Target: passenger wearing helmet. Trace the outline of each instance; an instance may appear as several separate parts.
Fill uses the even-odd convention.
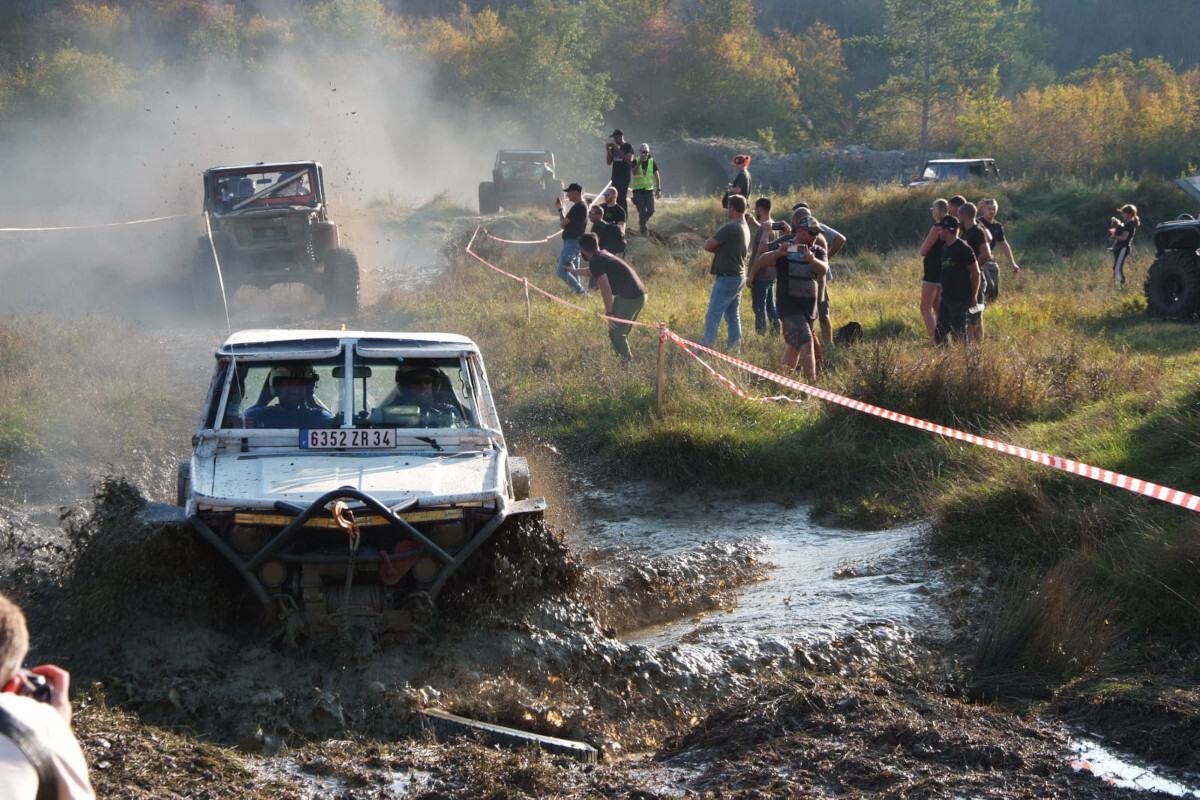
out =
[[[449,425],[462,419],[462,412],[454,401],[446,375],[436,367],[420,364],[400,366],[396,372],[396,391],[394,397],[386,405],[415,407],[419,408],[422,418],[431,417],[430,421],[440,426]],[[435,417],[449,415],[442,420]]]
[[[310,364],[302,362],[277,365],[272,369],[270,377],[270,394],[274,397],[266,404],[256,406],[247,410],[244,415],[247,427],[274,428],[328,428],[334,426],[335,416],[316,400],[313,392],[319,377]]]

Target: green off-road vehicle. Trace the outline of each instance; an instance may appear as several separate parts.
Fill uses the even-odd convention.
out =
[[[324,295],[326,309],[334,314],[351,315],[358,313],[359,287],[359,266],[353,251],[339,246],[338,225],[329,219],[321,164],[315,161],[270,163],[214,168],[204,171],[204,211],[212,234],[200,237],[191,270],[191,287],[197,307],[203,310],[220,308],[222,279],[226,298],[231,297],[239,286],[250,285],[265,289],[280,283],[303,283]]]
[[[555,177],[555,158],[552,152],[541,150],[501,150],[497,155],[491,181],[481,182],[478,191],[480,214],[495,214],[502,208],[509,209],[519,206],[552,206],[563,190],[563,182]]]
[[[1200,319],[1200,222],[1186,213],[1178,219],[1158,224],[1154,231],[1155,259],[1148,271],[1144,284],[1144,291],[1150,315],[1155,318],[1192,321]],[[1200,176],[1178,179],[1177,184],[1194,198],[1200,200]]]

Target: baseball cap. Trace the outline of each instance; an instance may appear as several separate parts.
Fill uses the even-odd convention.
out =
[[[958,219],[949,214],[943,217],[935,224],[939,227],[944,229],[958,231],[961,225]]]
[[[566,192],[577,191],[583,193],[583,187],[576,182],[572,182],[562,191]]]
[[[814,235],[820,233],[821,229],[819,223],[815,217],[808,215],[800,218],[797,224],[797,229],[803,229]]]
[[[624,131],[618,128],[613,130],[612,134],[610,134],[610,138],[615,137],[619,135],[624,136]]]
[[[639,147],[639,152],[643,152],[648,153],[650,152],[650,147],[648,143],[642,143]]]

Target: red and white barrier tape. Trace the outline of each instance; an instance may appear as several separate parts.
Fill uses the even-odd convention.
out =
[[[70,226],[42,227],[20,227],[0,228],[0,232],[38,232],[93,229],[126,226],[161,221],[186,218],[196,216],[195,214],[181,214],[177,215],[141,219],[129,221]]]
[[[1194,511],[1200,511],[1200,496],[1195,495],[1068,459],[978,436],[865,403],[785,377],[678,336],[661,324],[654,325],[605,316],[573,304],[491,264],[469,249],[482,228],[478,228],[466,247],[466,252],[490,268],[512,279],[524,282],[549,299],[575,309],[607,319],[644,327],[658,327],[660,338],[669,338],[700,363],[708,372],[731,388],[738,396],[760,402],[772,400],[800,401],[788,397],[749,398],[741,388],[704,362],[693,350],[702,351],[750,373],[817,398],[867,414],[1034,462]]]
[[[1200,496],[1195,495],[1068,459],[978,436],[865,403],[785,377],[679,337],[668,330],[668,334],[682,347],[696,348],[747,371],[818,398],[867,414],[1034,462],[1194,511],[1200,510]]]

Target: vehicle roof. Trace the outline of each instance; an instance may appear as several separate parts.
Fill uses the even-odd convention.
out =
[[[320,163],[316,161],[283,161],[281,162],[260,162],[252,164],[213,167],[206,170],[206,174],[214,172],[225,171],[260,170],[258,171],[272,170],[281,168],[286,169],[314,166],[321,167]]]
[[[390,346],[398,348],[412,347],[421,348],[439,345],[453,345],[456,350],[478,351],[477,345],[469,338],[458,334],[425,332],[375,331],[319,329],[250,329],[232,333],[218,349],[218,354],[230,354],[236,349],[243,352],[257,345],[264,345],[273,350],[277,350],[279,345],[294,344],[302,350],[308,342],[315,346],[318,341],[370,340],[383,348]]]
[[[993,158],[941,158],[939,159],[930,159],[925,162],[926,164],[943,163],[964,163],[987,162],[995,161]]]
[[[498,154],[548,154],[552,151],[544,150],[533,150],[511,149],[501,149]]]

